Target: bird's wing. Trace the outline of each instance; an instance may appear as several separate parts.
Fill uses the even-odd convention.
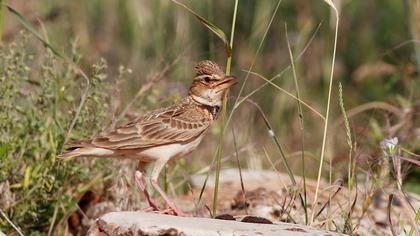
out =
[[[209,126],[211,121],[206,119],[202,120],[196,120],[186,119],[181,115],[186,110],[181,106],[176,106],[169,109],[158,110],[141,117],[136,120],[116,129],[108,134],[99,136],[91,140],[91,144],[94,146],[109,149],[117,149],[121,150],[134,149],[139,149],[173,143],[178,143],[187,142],[196,138],[202,134]]]

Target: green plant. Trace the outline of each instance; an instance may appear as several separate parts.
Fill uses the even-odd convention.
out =
[[[9,192],[9,199],[1,199],[0,204],[8,218],[25,233],[35,234],[44,232],[45,228],[53,228],[62,220],[65,215],[74,210],[79,197],[94,180],[91,176],[105,163],[100,161],[69,163],[61,163],[56,160],[56,156],[60,151],[68,130],[80,101],[81,79],[71,65],[57,58],[54,54],[47,50],[42,57],[31,52],[30,48],[34,45],[33,38],[23,35],[20,41],[0,48],[0,96],[0,117],[2,121],[0,125],[0,184],[7,188],[3,188],[4,193]],[[103,60],[91,67],[91,77],[92,85],[71,137],[86,137],[92,131],[99,131],[108,113],[108,96],[105,82],[106,64]],[[0,227],[8,232],[13,232],[11,226],[5,219],[1,217]],[[78,62],[81,58],[76,49],[76,44],[72,44],[72,61]]]

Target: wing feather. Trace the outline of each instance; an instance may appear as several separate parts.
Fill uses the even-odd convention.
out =
[[[198,137],[207,130],[211,123],[211,119],[197,120],[196,121],[183,118],[180,117],[186,109],[181,106],[177,106],[172,109],[167,109],[166,111],[160,110],[144,116],[107,134],[96,137],[91,140],[91,144],[97,147],[112,149],[118,149],[122,150],[133,149],[140,149],[173,143],[180,143],[187,142]]]

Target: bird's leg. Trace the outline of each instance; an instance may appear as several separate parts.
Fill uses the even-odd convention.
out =
[[[140,162],[138,167],[136,171],[134,176],[135,178],[135,180],[138,185],[143,192],[147,200],[152,211],[159,211],[159,209],[155,203],[151,199],[143,180],[143,173],[146,163],[142,162]]]
[[[165,159],[164,161],[158,160],[155,164],[152,171],[151,180],[151,184],[159,193],[165,201],[169,207],[171,211],[173,211],[174,214],[180,216],[185,216],[185,215],[182,211],[178,210],[174,202],[171,200],[169,198],[166,194],[160,187],[158,183],[158,178],[161,171],[164,166],[167,162]]]
[[[159,208],[157,206],[150,197],[149,193],[148,193],[145,185],[143,179],[142,175],[144,175],[139,171],[137,170],[135,173],[135,179],[138,185],[143,192],[145,197],[149,204],[149,205],[153,211],[159,211]]]

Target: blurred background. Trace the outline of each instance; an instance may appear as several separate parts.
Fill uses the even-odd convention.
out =
[[[194,75],[194,64],[201,60],[211,59],[225,68],[227,55],[223,43],[191,14],[169,0],[76,0],[72,1],[40,0],[34,1],[2,0],[22,14],[48,42],[80,66],[93,81],[93,85],[71,133],[67,132],[77,111],[87,82],[73,68],[55,56],[20,25],[15,17],[4,9],[1,55],[1,101],[0,192],[0,206],[9,218],[27,232],[42,235],[66,229],[75,234],[78,219],[73,213],[83,214],[87,210],[85,202],[110,200],[121,209],[134,209],[141,193],[136,193],[128,199],[123,197],[132,186],[132,171],[136,164],[130,161],[94,160],[75,160],[59,164],[55,159],[65,139],[88,138],[145,111],[170,104],[186,95],[190,82]],[[324,175],[331,161],[333,179],[346,179],[349,155],[348,140],[339,103],[339,81],[343,87],[342,95],[349,119],[357,177],[363,178],[367,173],[375,173],[381,168],[379,159],[384,155],[378,143],[386,138],[398,137],[400,146],[414,154],[420,154],[420,1],[399,0],[366,1],[335,0],[340,16],[337,51]],[[233,43],[232,73],[242,80],[231,92],[229,102],[232,106],[253,61],[252,70],[268,79],[278,76],[272,82],[292,94],[296,94],[286,37],[286,26],[295,64],[301,99],[321,113],[325,115],[334,41],[335,23],[334,13],[324,1],[282,1],[269,27],[278,2],[240,0],[238,8],[235,36]],[[255,169],[272,169],[267,156],[272,160],[278,169],[284,171],[279,154],[263,120],[254,106],[244,101],[235,111],[224,138],[223,168],[236,167],[234,140],[242,168]],[[271,124],[286,154],[294,174],[302,176],[301,149],[301,128],[296,100],[268,83],[258,76],[250,75],[244,87],[243,96],[255,92],[250,98],[259,105]],[[199,148],[185,159],[170,164],[165,173],[163,184],[177,194],[188,193],[188,187],[184,180],[190,175],[210,166],[218,144],[221,127],[215,124]],[[323,120],[312,111],[303,107],[304,128],[305,174],[311,178],[316,178],[323,133]],[[229,38],[235,1],[207,1],[182,1],[200,15],[217,25]],[[407,163],[403,163],[404,189],[419,193],[420,170]],[[5,219],[0,217],[0,227],[6,232],[14,232]],[[152,85],[144,92],[139,92],[146,84]],[[237,138],[232,138],[232,128]]]

